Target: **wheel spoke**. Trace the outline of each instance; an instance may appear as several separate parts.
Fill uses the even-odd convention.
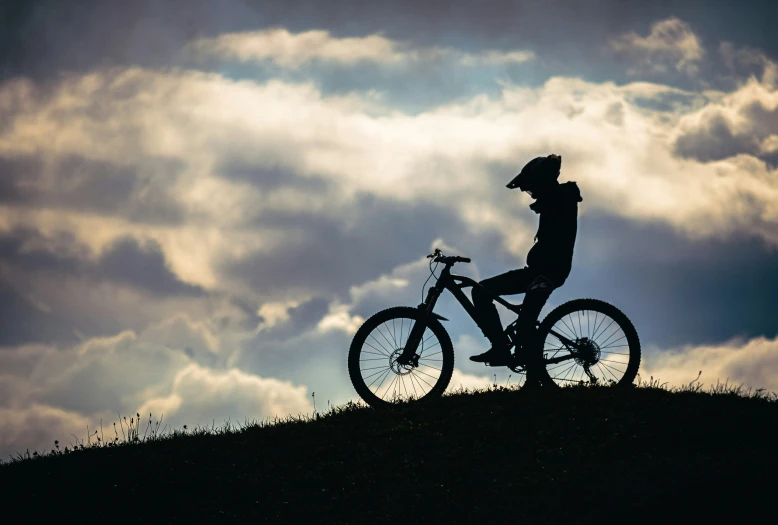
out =
[[[438,378],[427,373],[423,371],[418,368],[417,368],[413,370],[427,376],[437,381]]]
[[[550,368],[547,368],[547,371],[557,370],[558,369],[565,366],[570,365],[570,363],[566,361],[562,361],[562,362],[555,364],[556,365]]]
[[[571,333],[575,334],[575,330],[569,326],[563,316],[560,320],[565,326],[568,330],[570,334]],[[572,337],[573,339],[577,339],[577,335],[573,335]],[[568,316],[569,318],[569,313]]]
[[[574,362],[571,374],[573,378],[577,369],[580,365]],[[567,375],[569,374],[565,374],[565,378],[567,378]]]
[[[602,330],[601,334],[606,332],[615,321],[615,320],[612,319],[610,323],[608,325],[604,330]],[[595,333],[591,339],[594,341],[596,341],[597,333]]]
[[[604,323],[604,322],[608,316],[604,314],[603,313],[603,317],[600,320],[599,324],[595,326],[594,332],[590,338],[591,340],[595,340],[598,332]]]
[[[583,337],[583,328],[581,325],[581,310],[578,310],[578,329],[581,330],[581,337]]]
[[[598,346],[603,346],[610,342],[614,335],[615,335],[620,331],[622,331],[620,325],[602,344]]]
[[[380,353],[376,355],[382,355],[385,357],[389,357],[390,355],[390,353],[380,350],[372,345],[366,341],[365,344],[377,352],[379,352]]]
[[[382,335],[382,336],[392,349],[393,352],[396,348],[397,347],[392,347],[392,342],[390,341],[389,340],[380,328],[380,326],[375,329]]]
[[[380,353],[370,352],[363,350],[362,350],[361,354],[377,355],[381,356],[385,359],[389,356],[386,354]]]
[[[382,376],[380,375],[373,380],[369,386],[367,387],[369,388]],[[388,370],[387,368],[386,374],[390,373],[391,372],[391,368],[389,368]],[[378,372],[373,375],[382,374],[382,372]],[[385,380],[385,378],[387,376],[383,376]],[[377,388],[380,388],[380,384],[379,387]],[[370,377],[372,377],[371,375]],[[383,383],[383,380],[382,381]]]
[[[389,356],[392,353],[386,349],[380,341],[371,334],[368,335],[385,351],[385,355]],[[372,348],[378,351],[381,351],[371,345],[368,345]],[[365,344],[369,344],[366,340]]]
[[[386,376],[384,376],[384,377],[379,384],[376,390],[380,390],[381,386],[385,380],[392,371],[390,367],[389,369]]]
[[[560,373],[553,377],[551,378],[554,379],[562,379],[561,374],[565,374],[571,370],[575,365],[576,364],[571,365],[571,366]]]
[[[559,331],[560,332],[566,337],[573,340],[576,339],[575,335],[572,335],[569,330],[569,329],[570,328],[565,325],[566,327],[567,328],[563,329],[557,324],[552,328]],[[558,336],[553,336],[555,337],[559,340]],[[565,322],[562,319],[563,323]],[[554,334],[549,334],[552,335]]]
[[[600,359],[599,363],[603,365],[605,367],[610,370],[614,370],[619,373],[622,374],[625,372],[613,366],[603,362]]]
[[[416,392],[416,387],[413,381],[413,377],[411,374],[410,378],[409,378],[413,388],[415,396],[418,398],[419,397],[417,391]]]
[[[420,357],[423,356],[423,355],[425,351],[433,348],[439,344],[439,341],[436,342],[436,343],[426,348],[423,348],[421,353],[419,355]]]
[[[368,379],[377,375],[384,373],[383,371],[378,371],[380,372],[376,372],[364,378],[364,379]],[[383,370],[391,370],[391,368],[388,368],[388,367]],[[372,383],[371,384],[372,386]]]
[[[623,335],[614,341],[610,341],[611,344],[607,345],[600,345],[600,348],[610,348],[615,346],[611,343],[616,343],[626,338],[626,334]],[[627,345],[620,345],[623,346],[629,346]]]
[[[620,361],[616,361],[605,359],[600,359],[599,362],[604,362],[615,363],[621,365],[627,365],[628,367],[628,363],[625,363]]]
[[[616,382],[618,382],[619,379],[607,368],[607,366],[606,364],[604,368],[601,367],[601,369],[608,372],[613,377]],[[597,364],[598,368],[602,363],[604,365],[604,363],[603,363],[598,362]],[[605,377],[604,373],[603,376],[604,377]]]
[[[392,384],[394,384],[396,380],[399,376],[398,375],[394,375],[396,376],[391,380],[389,385],[388,385],[387,389],[381,397],[381,399],[384,399],[384,396],[391,390]],[[380,390],[380,386],[379,384],[379,388]]]
[[[590,318],[588,314],[588,310],[586,310],[587,328],[587,337],[591,334],[590,327]]]
[[[430,388],[430,389],[434,388],[434,386],[429,384],[427,381],[420,377],[415,375],[415,372],[419,370],[417,369],[410,373],[410,375],[412,375],[418,380],[416,381],[421,381],[428,385]]]
[[[558,353],[564,349],[566,349],[566,347],[560,347],[555,349],[550,349],[554,351],[553,355],[548,359],[552,359],[556,358]],[[544,348],[544,353],[546,353],[546,351]]]

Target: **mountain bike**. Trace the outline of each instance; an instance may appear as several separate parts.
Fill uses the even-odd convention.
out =
[[[422,401],[440,397],[449,385],[454,369],[454,350],[450,337],[441,322],[448,320],[433,311],[442,291],[448,290],[475,321],[478,315],[474,306],[462,289],[479,286],[492,298],[516,314],[517,318],[504,329],[511,344],[511,362],[506,366],[518,376],[517,386],[522,387],[531,384],[547,388],[556,388],[571,384],[603,384],[621,387],[631,385],[637,374],[641,357],[639,337],[631,321],[614,305],[595,299],[575,299],[556,307],[541,321],[536,321],[534,333],[520,341],[517,331],[518,315],[521,311],[521,304],[513,304],[493,294],[471,278],[450,273],[454,263],[471,263],[469,258],[458,256],[446,256],[437,248],[429,257],[430,276],[422,287],[422,295],[427,282],[434,276],[437,281],[429,289],[425,300],[416,307],[399,306],[380,311],[366,320],[354,336],[348,353],[348,368],[351,381],[356,391],[365,402],[374,407],[384,407],[407,401]],[[439,264],[445,265],[436,277],[435,272]]]

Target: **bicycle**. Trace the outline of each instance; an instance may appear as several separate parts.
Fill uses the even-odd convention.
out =
[[[495,300],[516,314],[517,318],[504,329],[511,344],[511,363],[506,366],[519,376],[518,386],[532,384],[549,388],[557,388],[567,384],[603,384],[621,387],[631,385],[637,374],[640,362],[640,341],[633,324],[617,307],[596,299],[575,299],[556,307],[541,321],[536,321],[534,334],[524,341],[519,341],[516,326],[522,304],[513,304],[489,292],[473,279],[451,273],[451,267],[457,263],[470,263],[471,259],[459,256],[446,256],[438,248],[429,257],[430,276],[422,287],[422,291],[441,263],[444,267],[422,303],[415,307],[399,306],[380,311],[365,321],[354,336],[348,354],[349,376],[356,391],[367,404],[374,407],[387,407],[405,401],[423,401],[441,396],[449,384],[454,368],[454,353],[452,341],[441,322],[449,320],[433,311],[442,292],[448,289],[474,320],[478,317],[473,302],[462,292],[465,288],[479,286]]]

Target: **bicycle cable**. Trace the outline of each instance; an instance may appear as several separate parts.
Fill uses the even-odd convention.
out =
[[[422,304],[424,301],[424,290],[428,281],[430,280],[430,278],[434,276],[434,272],[437,268],[437,267],[440,263],[431,259],[429,263],[429,266],[430,274],[423,284],[421,294],[421,300]],[[433,269],[432,265],[434,261],[435,262],[435,266]]]

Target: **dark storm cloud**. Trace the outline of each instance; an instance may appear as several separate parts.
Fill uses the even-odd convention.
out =
[[[124,284],[158,296],[197,296],[205,293],[202,289],[182,282],[169,270],[163,253],[159,244],[152,240],[141,243],[136,239],[128,237],[116,239],[95,261],[88,256],[88,251],[72,235],[62,234],[53,239],[44,237],[35,230],[18,230],[0,234],[0,263],[14,267],[31,276],[37,273],[53,274],[63,279],[76,278],[92,280],[98,283],[104,281]]]
[[[778,132],[778,108],[772,109],[768,108],[760,101],[755,101],[739,109],[740,116],[747,125],[739,125],[736,131],[735,125],[722,114],[715,114],[703,120],[700,126],[678,137],[675,144],[675,151],[678,155],[689,158],[694,158],[703,162],[721,160],[739,154],[748,154],[764,160],[772,167],[778,166],[778,151],[763,152],[761,145],[764,140]]]
[[[308,68],[324,94],[335,94],[358,90],[378,90],[383,94],[382,103],[399,106],[411,115],[431,107],[466,99],[481,94],[498,95],[503,88],[496,80],[527,84],[540,84],[547,79],[550,73],[546,65],[537,60],[497,66],[465,67],[457,66],[453,60],[443,60],[438,63],[423,61],[401,68],[392,68],[371,64],[347,68]]]
[[[321,319],[327,314],[329,307],[329,300],[321,297],[316,297],[288,310],[288,319],[268,329],[262,339],[268,338],[276,340],[283,340],[296,337],[314,328]]]
[[[68,155],[43,161],[40,157],[28,156],[0,157],[0,203],[35,209],[60,209],[92,212],[100,215],[124,217],[136,223],[157,224],[181,224],[184,212],[173,197],[170,182],[182,167],[178,163],[163,159],[145,159],[135,166],[119,166],[106,162],[92,160],[76,155]]]
[[[759,152],[759,142],[752,136],[735,136],[731,130],[729,122],[722,115],[717,115],[709,120],[706,127],[696,132],[682,135],[678,138],[675,144],[675,152],[684,157],[697,159],[704,162],[719,160],[733,156],[739,153],[753,154]]]
[[[153,293],[165,296],[178,295],[199,295],[205,293],[202,289],[182,282],[167,267],[165,257],[160,245],[156,241],[150,240],[140,244],[135,238],[126,237],[118,239],[103,253],[95,266],[95,274],[104,279],[115,282],[123,282],[132,286],[145,289]]]
[[[344,220],[328,217],[275,212],[259,219],[258,224],[264,227],[275,226],[292,233],[289,244],[276,248],[270,253],[259,253],[237,263],[226,263],[223,271],[246,282],[258,293],[272,295],[287,291],[298,290],[320,295],[338,294],[345,302],[349,287],[375,278],[428,253],[431,242],[436,238],[455,239],[460,246],[476,245],[485,239],[496,242],[496,235],[482,235],[472,233],[454,210],[423,202],[411,203],[382,200],[369,195],[360,195],[349,209],[344,210]]]
[[[680,110],[689,110],[693,104],[699,101],[700,97],[697,93],[686,92],[688,93],[669,91],[653,94],[649,97],[635,97],[631,98],[630,102],[639,107],[662,112],[672,112]]]
[[[158,67],[184,62],[180,50],[186,42],[227,32],[247,31],[270,27],[283,27],[295,32],[316,29],[330,30],[334,36],[359,36],[381,32],[389,38],[418,44],[457,47],[469,52],[480,49],[531,49],[544,59],[545,75],[521,69],[510,75],[516,81],[536,83],[558,73],[595,80],[626,80],[626,64],[619,64],[606,48],[607,40],[629,31],[647,35],[651,22],[673,16],[689,21],[705,42],[729,41],[762,49],[770,55],[778,57],[778,43],[773,37],[772,21],[778,14],[778,4],[768,1],[717,3],[715,8],[703,0],[658,2],[603,0],[585,3],[555,0],[487,0],[469,3],[434,0],[423,2],[411,0],[388,2],[352,0],[268,2],[187,0],[119,2],[38,0],[5,4],[0,13],[0,79],[23,75],[39,79],[56,77],[61,71],[80,71],[115,65],[131,64]]]
[[[67,320],[38,306],[29,298],[25,298],[7,283],[0,281],[0,346],[13,346],[31,342],[50,343],[74,343],[79,340],[75,333],[73,324]]]
[[[169,270],[160,246],[154,241],[140,242],[132,238],[119,238],[96,259],[90,256],[88,250],[69,233],[46,238],[35,230],[19,229],[0,235],[0,301],[3,313],[0,317],[0,346],[34,342],[49,343],[71,343],[77,341],[79,335],[98,336],[112,335],[121,330],[137,326],[137,319],[115,318],[110,308],[104,312],[95,311],[95,304],[81,305],[68,297],[75,291],[67,283],[80,283],[75,290],[82,292],[82,300],[95,300],[90,295],[90,289],[98,289],[105,283],[129,287],[144,294],[148,300],[179,298],[199,298],[207,295],[204,290],[181,281]],[[47,305],[45,294],[51,294],[55,305]]]
[[[307,191],[313,192],[318,191],[323,192],[332,187],[332,183],[322,178],[302,177],[294,171],[282,166],[265,166],[229,160],[214,168],[214,174],[229,180],[249,183],[259,188],[269,190],[285,187],[302,187]]]
[[[271,253],[261,253],[224,269],[226,273],[245,279],[258,293],[272,294],[288,290],[303,290],[318,293],[345,293],[351,285],[368,280],[416,257],[425,250],[442,228],[455,228],[463,225],[454,214],[439,209],[433,210],[416,204],[390,203],[366,195],[360,198],[350,216],[355,225],[350,227],[340,220],[312,215],[307,216],[276,214],[261,219],[261,224],[282,226],[285,231],[291,230],[300,235],[301,239],[279,247]]]

